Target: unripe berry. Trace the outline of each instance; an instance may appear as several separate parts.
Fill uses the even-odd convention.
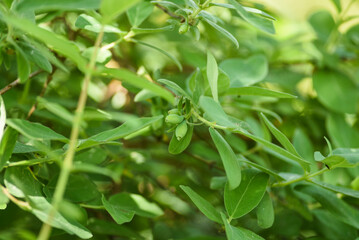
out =
[[[175,108],[168,111],[169,114],[178,114],[176,115],[180,114],[180,112],[177,108]]]
[[[179,28],[179,32],[180,34],[184,34],[188,31],[189,27],[188,23],[183,23]]]
[[[188,128],[186,121],[187,120],[182,121],[176,128],[175,135],[178,141],[179,141],[186,135]]]
[[[184,118],[183,116],[180,116],[176,114],[170,114],[166,117],[165,121],[168,123],[173,124],[178,124],[182,122]]]

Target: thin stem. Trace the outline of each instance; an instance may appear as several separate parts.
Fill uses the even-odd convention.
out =
[[[193,111],[193,115],[199,120],[205,124],[213,128],[215,128],[225,130],[229,130],[229,128],[224,126],[218,125],[214,122],[211,122],[201,116],[195,111]]]
[[[30,205],[26,202],[19,200],[13,196],[9,193],[8,189],[1,185],[0,186],[2,191],[6,197],[8,197],[11,201],[22,209],[27,211],[31,210],[31,209]]]
[[[53,70],[48,76],[45,82],[44,83],[43,87],[39,96],[39,97],[43,97],[46,91],[48,86],[52,80],[53,78],[53,76],[56,70],[56,68],[54,65]],[[36,101],[32,106],[29,111],[27,115],[27,118],[25,119],[29,119],[35,110],[36,110],[38,103],[37,99]]]
[[[286,186],[290,184],[304,180],[309,180],[314,177],[323,173],[329,170],[330,169],[325,168],[323,169],[321,169],[321,170],[311,174],[306,174],[301,177],[298,178],[287,182],[274,183],[272,186],[273,187],[281,187]],[[228,130],[232,131],[236,133],[241,133],[238,131],[233,131],[233,129],[231,128],[219,125],[218,126],[215,122],[211,122],[201,116],[196,111],[192,111],[193,115],[199,120],[210,127],[224,130]],[[255,149],[252,149],[256,151],[260,149],[254,148]]]
[[[57,183],[55,192],[53,197],[52,206],[53,206],[48,216],[46,223],[44,223],[39,233],[38,240],[47,240],[51,233],[51,224],[53,220],[55,214],[59,207],[60,202],[62,201],[70,173],[72,168],[74,155],[75,155],[78,138],[79,133],[84,110],[86,104],[88,88],[89,84],[91,80],[93,71],[95,67],[96,59],[97,55],[104,33],[104,26],[102,25],[94,46],[94,51],[91,57],[89,65],[86,71],[76,111],[72,128],[68,150],[65,156],[59,178]]]
[[[0,91],[0,95],[2,95],[20,83],[20,79],[18,78],[6,86],[2,89]],[[41,73],[42,71],[43,73],[43,70],[39,70],[34,72],[29,75],[29,78],[31,78]]]
[[[327,171],[329,171],[329,169],[328,168],[324,168],[314,173],[297,178],[290,181],[285,182],[275,183],[271,186],[274,187],[282,187],[301,181],[308,181],[312,178],[318,175],[322,174]]]
[[[196,9],[189,17],[190,21],[191,20],[195,19],[200,12],[204,9],[208,7],[208,6],[211,1],[212,0],[208,0],[205,2]]]

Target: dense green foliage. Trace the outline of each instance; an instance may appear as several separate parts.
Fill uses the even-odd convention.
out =
[[[282,239],[310,239],[359,240],[359,27],[356,16],[348,16],[348,9],[358,6],[358,1],[326,0],[336,9],[333,13],[323,10],[313,12],[304,26],[291,25],[285,29],[286,19],[279,18],[265,6],[249,1],[189,0],[148,1],[134,0],[0,0],[0,188],[0,240],[21,239],[159,239],[226,239],[233,240]]]

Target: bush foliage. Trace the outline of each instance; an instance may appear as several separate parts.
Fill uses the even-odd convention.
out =
[[[184,0],[153,1],[129,0],[71,0],[53,1],[31,0],[1,0],[0,5],[0,135],[1,139],[0,150],[0,239],[164,239],[227,239],[231,240],[276,239],[359,239],[359,114],[359,26],[356,22],[357,16],[348,16],[348,10],[359,3],[355,1],[327,0],[336,11],[319,10],[311,14],[304,26],[288,23],[265,6],[250,1]]]

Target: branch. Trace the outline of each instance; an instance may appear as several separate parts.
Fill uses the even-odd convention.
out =
[[[39,93],[39,97],[43,97],[50,82],[52,81],[54,73],[55,73],[56,69],[56,68],[57,67],[53,66],[53,71],[48,76],[44,84],[40,94]],[[36,110],[38,103],[37,99],[36,101],[33,105],[29,111],[26,119],[29,119],[35,110]]]
[[[20,83],[20,78],[17,78],[16,80],[6,86],[2,89],[0,91],[0,95],[2,95]],[[43,73],[43,70],[40,70],[36,71],[30,74],[28,78],[30,79],[31,78],[41,73],[42,71]]]
[[[181,22],[185,20],[184,17],[173,13],[166,8],[160,5],[160,4],[156,4],[154,5],[165,13],[172,17],[172,18],[179,19]]]

